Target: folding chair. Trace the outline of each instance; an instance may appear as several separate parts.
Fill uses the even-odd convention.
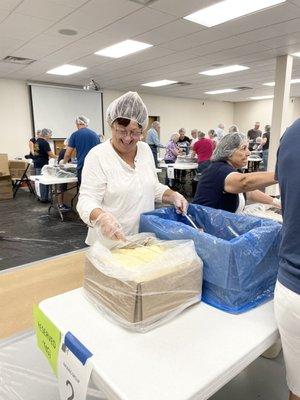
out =
[[[23,182],[25,182],[31,194],[35,194],[34,190],[31,184],[31,182],[27,175],[27,172],[31,164],[25,161],[18,161],[12,160],[14,161],[9,161],[9,169],[12,181],[13,191],[13,197],[15,197],[19,188],[20,188]]]

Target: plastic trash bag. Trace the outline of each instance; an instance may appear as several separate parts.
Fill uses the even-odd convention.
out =
[[[231,313],[240,313],[255,307],[272,298],[277,276],[279,262],[278,253],[280,238],[281,225],[271,220],[235,214],[198,205],[191,204],[188,209],[188,213],[199,228],[205,229],[202,233],[192,227],[185,217],[176,213],[174,208],[162,208],[141,215],[140,222],[140,231],[153,232],[158,238],[172,240],[193,239],[197,253],[204,263],[204,270],[202,300],[215,307]]]

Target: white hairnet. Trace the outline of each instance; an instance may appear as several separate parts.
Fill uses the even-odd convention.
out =
[[[238,149],[242,143],[247,143],[247,139],[245,135],[241,133],[235,132],[236,133],[231,133],[224,136],[219,143],[213,153],[211,160],[213,161],[217,161],[228,160],[231,155],[232,155],[234,151]]]
[[[137,92],[128,92],[113,101],[108,107],[106,114],[106,119],[108,124],[112,125],[114,121],[118,118],[123,118],[135,121],[142,126],[143,130],[147,128],[148,122],[148,112],[146,107],[141,98]]]
[[[46,137],[52,134],[52,131],[49,129],[45,128],[40,131],[40,136],[45,137]]]
[[[82,124],[86,126],[88,126],[90,121],[89,120],[88,118],[82,115],[83,116],[78,116],[76,119],[76,123],[78,124]]]

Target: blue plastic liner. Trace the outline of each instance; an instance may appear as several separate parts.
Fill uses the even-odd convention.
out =
[[[172,240],[191,239],[195,242],[196,251],[204,263],[204,275],[202,300],[219,309],[232,313],[242,313],[263,303],[273,298],[273,294],[276,281],[279,263],[278,253],[280,239],[281,225],[271,220],[235,214],[228,212],[198,205],[191,204],[188,209],[188,213],[196,224],[204,229],[202,233],[193,228],[185,217],[177,213],[173,207],[161,208],[141,215],[140,222],[140,232],[154,232],[158,238]]]

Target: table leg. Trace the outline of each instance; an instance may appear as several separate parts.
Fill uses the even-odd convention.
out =
[[[50,216],[50,212],[51,208],[56,208],[60,216],[62,223],[64,220],[63,215],[59,207],[58,202],[58,196],[57,185],[55,184],[53,185],[49,185],[50,187],[50,201],[51,203],[48,209],[48,213]]]

